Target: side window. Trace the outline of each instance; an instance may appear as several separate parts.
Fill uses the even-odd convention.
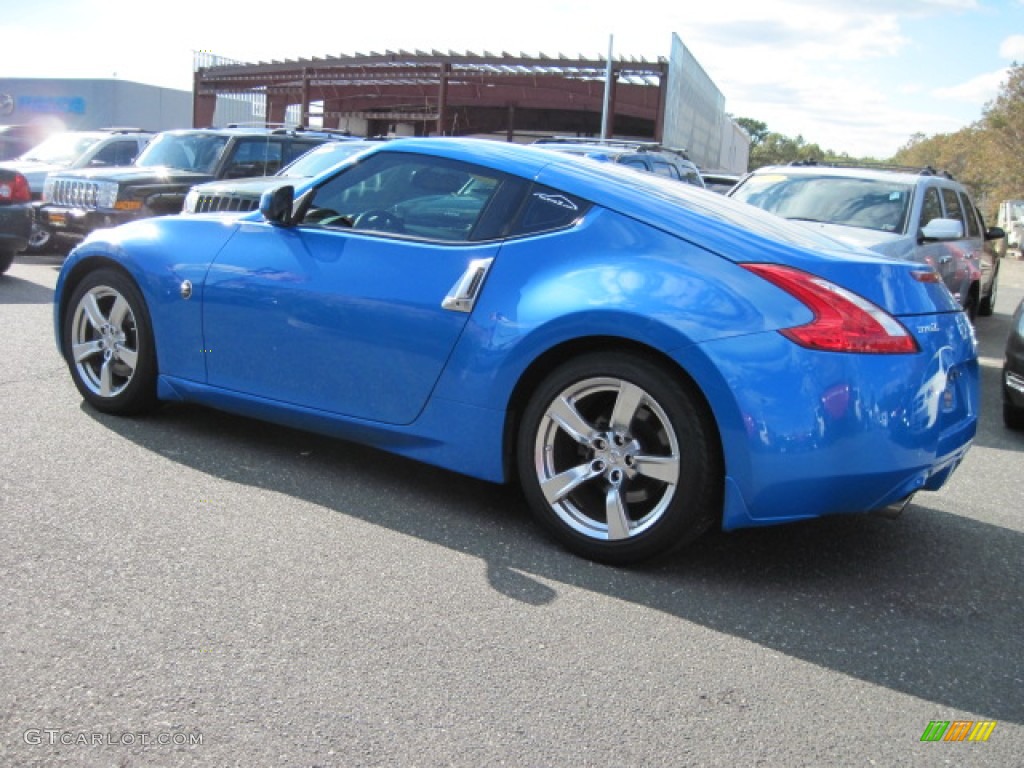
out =
[[[113,142],[102,148],[91,161],[89,165],[112,166],[121,167],[131,165],[139,151],[138,144],[135,140]]]
[[[968,196],[964,192],[960,192],[960,196],[962,208],[965,214],[967,226],[966,231],[968,237],[973,239],[982,237],[982,228],[979,224],[978,217],[978,212]]]
[[[656,158],[651,158],[652,170],[655,174],[677,180],[680,180],[680,175],[676,167],[669,162]]]
[[[964,224],[964,216],[959,197],[955,190],[943,187],[941,191],[944,205],[946,218],[957,220]]]
[[[924,199],[922,206],[919,227],[922,228],[935,219],[944,217],[939,193],[936,187],[930,186],[925,189]]]
[[[286,165],[313,149],[321,145],[319,142],[295,141],[288,143],[285,149],[283,160],[283,164]]]
[[[234,152],[223,174],[224,178],[241,178],[273,175],[282,166],[282,146],[280,142],[273,142],[259,137],[259,139],[243,139],[236,144]]]
[[[546,187],[535,185],[530,191],[517,222],[510,233],[512,235],[526,235],[569,227],[577,221],[589,207],[589,203],[577,197]]]
[[[619,161],[623,165],[634,168],[638,170],[645,171],[649,170],[644,158],[638,155],[623,155]]]
[[[436,241],[461,242],[487,237],[476,232],[478,223],[490,218],[491,204],[507,180],[502,174],[467,163],[409,153],[384,151],[376,153],[337,174],[318,188],[303,218],[303,225],[399,235]],[[500,221],[489,224],[490,229],[496,232],[503,228]]]

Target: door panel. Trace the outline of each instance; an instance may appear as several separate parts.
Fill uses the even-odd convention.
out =
[[[411,423],[425,404],[466,321],[468,313],[443,309],[442,302],[473,260],[494,257],[500,245],[435,244],[345,230],[276,227],[266,223],[247,222],[218,256],[208,275],[204,290],[204,326],[209,384],[218,387],[349,416],[397,424]]]

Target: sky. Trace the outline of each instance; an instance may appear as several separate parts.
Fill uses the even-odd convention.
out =
[[[1014,63],[1024,63],[1024,0],[730,0],[721,4],[663,0],[632,7],[622,0],[522,0],[518,2],[391,0],[383,4],[247,2],[183,0],[149,6],[117,0],[0,0],[0,28],[4,42],[0,81],[7,77],[112,78],[190,90],[194,51],[253,62],[403,50],[605,57],[611,44],[614,56],[652,60],[670,55],[673,33],[679,36],[723,94],[728,114],[762,121],[772,131],[855,156],[890,157],[913,136],[954,132],[979,120]]]

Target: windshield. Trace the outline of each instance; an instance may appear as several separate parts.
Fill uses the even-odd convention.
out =
[[[227,137],[203,133],[189,133],[183,134],[165,133],[157,136],[138,157],[134,165],[142,167],[166,167],[206,173],[212,173],[223,150],[228,141]]]
[[[24,154],[21,158],[23,160],[63,166],[69,165],[79,157],[91,146],[100,140],[100,136],[71,133],[60,133],[50,137]]]
[[[355,154],[368,148],[369,144],[361,141],[335,142],[322,145],[304,154],[283,169],[275,175],[289,177],[311,177],[316,176]]]
[[[907,184],[882,180],[829,176],[787,175],[783,173],[765,173],[752,176],[732,193],[733,198],[746,202],[788,219],[841,225],[893,233],[905,232],[912,187]]]

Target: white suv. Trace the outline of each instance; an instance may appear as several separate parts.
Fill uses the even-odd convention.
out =
[[[33,201],[41,199],[46,179],[51,172],[72,169],[130,165],[155,134],[138,129],[112,129],[88,131],[69,131],[52,134],[45,140],[17,158],[0,163],[0,167],[6,167],[20,172],[28,180]],[[52,236],[49,230],[36,222],[33,226],[27,252],[42,252],[51,244]]]
[[[975,314],[989,315],[993,312],[998,286],[999,256],[992,242],[1005,237],[1001,228],[986,229],[980,213],[964,187],[947,174],[928,168],[917,170],[887,166],[841,166],[822,164],[798,164],[760,168],[746,176],[726,194],[839,239],[892,257],[931,264],[972,319]]]

